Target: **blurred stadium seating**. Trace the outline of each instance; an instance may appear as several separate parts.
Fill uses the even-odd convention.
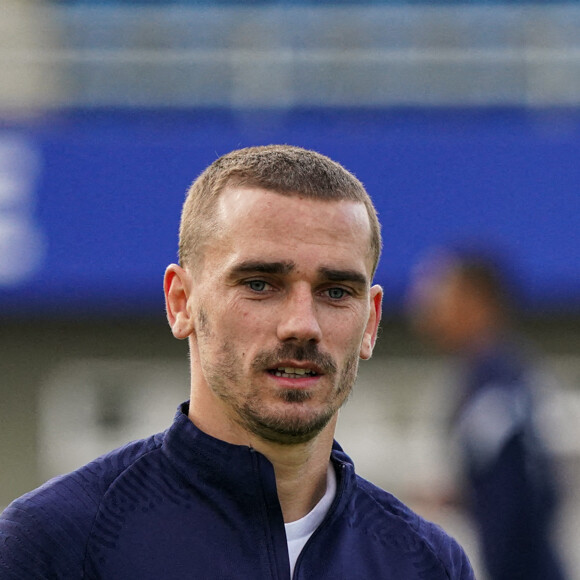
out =
[[[14,70],[34,71],[39,95],[28,92],[10,102],[13,107],[41,103],[47,106],[253,106],[267,107],[313,105],[351,106],[436,105],[575,105],[580,98],[580,8],[577,3],[401,2],[110,2],[85,1],[44,3],[8,0],[3,27],[14,31],[1,42],[0,62]],[[17,89],[3,85],[0,103],[8,104],[6,94]]]

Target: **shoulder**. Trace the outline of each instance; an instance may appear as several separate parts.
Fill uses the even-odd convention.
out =
[[[14,578],[33,577],[44,578],[42,571],[49,577],[54,577],[57,570],[68,578],[78,577],[87,541],[95,518],[103,498],[113,483],[143,457],[160,448],[163,435],[156,435],[144,440],[136,441],[111,452],[68,474],[57,477],[12,502],[0,516],[0,577],[9,579]],[[31,571],[29,575],[23,574],[23,570]]]
[[[364,526],[371,529],[373,534],[390,536],[400,550],[416,561],[416,565],[428,569],[443,569],[449,579],[460,580],[474,580],[473,572],[467,556],[461,546],[439,526],[421,517],[393,495],[357,475],[356,477],[355,506],[357,517],[365,521]]]

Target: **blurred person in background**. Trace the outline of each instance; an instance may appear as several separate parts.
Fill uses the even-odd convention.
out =
[[[180,263],[167,267],[164,284],[168,320],[174,336],[190,342],[190,400],[181,405],[169,430],[123,447],[14,501],[0,517],[0,576],[3,580],[100,578],[130,580],[224,579],[395,580],[474,580],[472,569],[462,548],[440,528],[424,520],[392,496],[357,475],[350,459],[333,439],[339,410],[348,398],[356,378],[359,360],[371,358],[381,314],[382,288],[372,282],[381,249],[380,226],[371,200],[361,183],[342,166],[315,152],[284,145],[237,150],[215,161],[192,185],[184,205],[180,231]]]
[[[518,337],[513,324],[514,285],[500,261],[490,253],[469,248],[458,249],[448,248],[429,255],[417,265],[410,288],[408,305],[411,326],[418,335],[442,351],[458,355],[461,363],[460,399],[453,413],[452,430],[461,450],[465,501],[478,531],[483,561],[492,580],[561,580],[565,577],[551,539],[552,525],[558,497],[556,479],[549,452],[538,427],[537,415],[536,376],[533,351]]]

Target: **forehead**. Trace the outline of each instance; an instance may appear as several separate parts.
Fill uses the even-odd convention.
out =
[[[305,250],[319,254],[326,254],[329,258],[362,262],[365,268],[370,267],[370,239],[371,233],[368,215],[363,203],[346,200],[330,201],[307,198],[297,195],[285,195],[258,188],[231,187],[222,192],[218,203],[216,215],[220,244],[238,252],[242,249],[267,254],[278,254],[299,250]]]

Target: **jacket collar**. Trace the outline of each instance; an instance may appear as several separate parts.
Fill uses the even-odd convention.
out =
[[[257,476],[271,493],[275,493],[276,485],[273,466],[266,457],[249,446],[241,445],[234,445],[213,437],[200,430],[188,417],[189,401],[179,406],[172,425],[165,433],[162,448],[165,454],[183,478],[190,482],[202,480],[215,480],[219,477],[219,485],[224,489],[231,488],[232,492],[239,493],[241,489],[252,489],[255,485]],[[331,459],[336,468],[340,489],[342,480],[345,476],[351,481],[354,476],[354,467],[351,460],[335,440],[331,454]]]

